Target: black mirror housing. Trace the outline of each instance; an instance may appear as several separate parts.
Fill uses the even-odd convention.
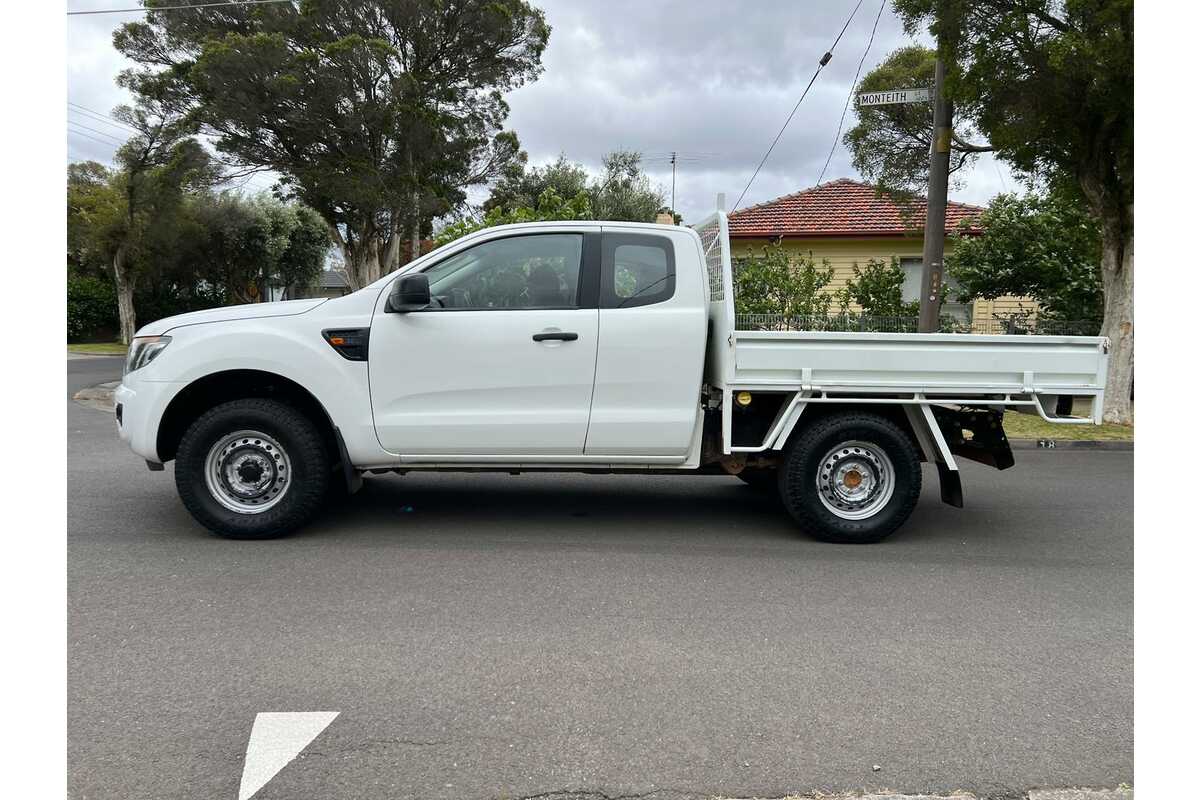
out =
[[[428,277],[421,272],[402,276],[393,283],[385,308],[387,313],[406,313],[427,308],[431,303],[431,297]]]

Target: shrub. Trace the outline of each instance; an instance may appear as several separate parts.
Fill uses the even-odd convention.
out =
[[[819,268],[811,256],[792,255],[779,244],[772,244],[735,261],[733,276],[737,314],[752,314],[813,317],[827,317],[833,297],[825,289],[832,279],[833,271],[826,261]]]
[[[68,276],[67,287],[67,337],[70,342],[109,336],[119,329],[115,288],[110,280],[94,277]]]
[[[868,261],[865,269],[859,267],[856,261],[852,266],[853,274],[845,286],[840,289],[837,294],[842,313],[848,313],[850,304],[857,305],[863,315],[886,317],[916,317],[919,313],[919,301],[907,302],[903,301],[904,272],[894,256],[889,262],[873,259]]]

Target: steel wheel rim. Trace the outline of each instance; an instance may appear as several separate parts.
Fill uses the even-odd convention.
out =
[[[276,439],[259,431],[241,430],[222,437],[210,448],[206,458],[205,471],[206,484],[211,495],[226,509],[242,514],[260,514],[273,507],[283,499],[291,483],[291,464],[287,453]]]
[[[879,446],[866,442],[853,440],[840,443],[828,451],[819,463],[816,480],[817,492],[822,505],[830,512],[843,520],[862,520],[879,513],[891,499],[895,488],[895,470],[889,457]]]

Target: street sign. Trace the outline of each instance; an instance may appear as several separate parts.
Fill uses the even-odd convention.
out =
[[[928,102],[932,100],[931,90],[927,88],[917,88],[867,93],[858,95],[858,106],[871,106],[918,102]]]

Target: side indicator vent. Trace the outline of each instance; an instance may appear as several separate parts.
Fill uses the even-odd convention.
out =
[[[369,328],[354,328],[350,329],[329,329],[322,331],[323,337],[340,355],[349,360],[356,361],[366,361],[368,357]]]

